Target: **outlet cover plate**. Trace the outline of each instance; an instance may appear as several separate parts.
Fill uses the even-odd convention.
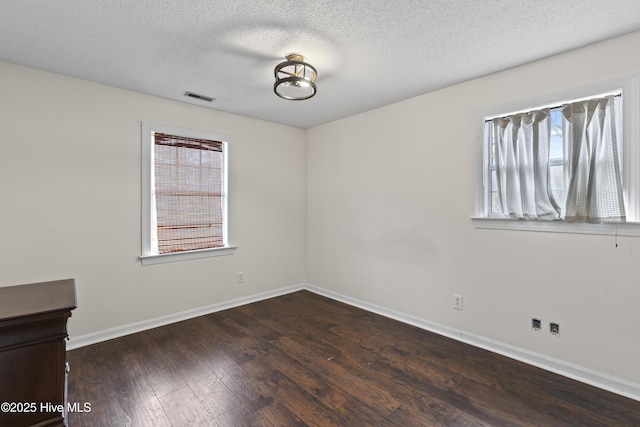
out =
[[[540,332],[542,328],[542,322],[540,318],[534,317],[531,320],[531,324],[532,330]]]
[[[453,297],[453,309],[459,310],[462,311],[463,309],[463,296],[458,294],[454,294]]]

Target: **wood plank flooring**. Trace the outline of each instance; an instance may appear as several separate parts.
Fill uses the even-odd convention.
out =
[[[69,402],[82,404],[90,402],[91,412],[69,414],[69,426],[208,426],[612,426],[640,426],[640,403],[435,334],[418,329],[305,291],[290,294],[70,351]]]

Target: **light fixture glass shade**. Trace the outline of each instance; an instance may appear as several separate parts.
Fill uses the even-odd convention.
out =
[[[274,85],[274,92],[280,97],[289,100],[303,100],[311,98],[316,94],[317,88],[315,82],[317,75],[316,69],[311,65],[305,62],[303,56],[298,54],[291,54],[286,56],[286,61],[277,65],[274,70],[276,81]]]

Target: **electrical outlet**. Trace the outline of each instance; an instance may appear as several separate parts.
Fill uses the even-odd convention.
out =
[[[237,275],[237,283],[239,284],[244,283],[245,278],[244,276],[244,272],[238,272]]]
[[[537,318],[532,318],[531,321],[531,326],[533,331],[541,331],[542,327],[542,323],[541,319]]]
[[[459,310],[462,311],[463,309],[463,297],[462,295],[454,294],[453,297],[453,309]]]
[[[559,335],[559,323],[555,322],[550,322],[550,333],[553,335]]]

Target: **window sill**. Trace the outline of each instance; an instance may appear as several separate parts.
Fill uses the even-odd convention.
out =
[[[142,265],[149,265],[172,262],[221,256],[231,255],[235,252],[236,248],[235,246],[229,246],[229,247],[206,249],[183,252],[151,255],[144,255],[139,257]]]
[[[496,218],[472,217],[471,219],[475,228],[480,229],[514,230],[523,231],[552,232],[564,233],[585,234],[612,235],[640,237],[640,223],[634,222],[630,222],[618,224],[569,223],[562,221],[534,221],[516,220]]]

